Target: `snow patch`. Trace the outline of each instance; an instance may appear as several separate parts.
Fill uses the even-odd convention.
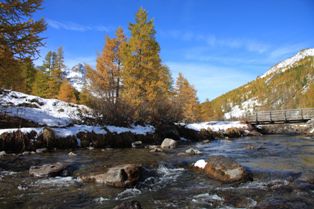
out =
[[[54,132],[55,132],[56,136],[61,137],[75,136],[76,135],[80,132],[90,133],[93,132],[96,134],[104,134],[108,133],[102,128],[104,127],[97,126],[79,125],[73,125],[75,126],[64,128],[53,128]]]
[[[231,111],[224,114],[224,118],[228,120],[234,118],[239,118],[243,117],[248,113],[253,113],[255,107],[262,105],[261,104],[256,98],[252,98],[245,101],[240,105],[236,105],[231,108]]]
[[[62,127],[67,126],[76,122],[80,120],[85,117],[92,118],[92,110],[84,105],[79,105],[65,102],[55,99],[44,99],[40,97],[30,95],[14,91],[3,90],[0,94],[0,112],[4,113],[13,117],[17,117],[34,122],[40,125],[43,125],[57,127]]]
[[[129,128],[125,127],[110,126],[106,126],[106,127],[110,132],[119,134],[122,133],[126,132],[130,132],[134,134],[142,135],[151,134],[155,132],[155,128],[152,126],[148,125],[144,126],[138,125],[134,126],[134,125]]]
[[[4,133],[12,133],[19,130],[22,132],[26,134],[31,132],[34,131],[37,133],[37,134],[42,132],[43,128],[19,128],[21,129],[15,128],[11,128],[9,129],[0,129],[0,135]]]
[[[236,128],[247,129],[248,127],[248,125],[240,122],[241,121],[213,121],[209,122],[195,123],[188,124],[184,127],[198,131],[202,130],[203,129],[209,129],[216,132],[221,131],[225,131],[230,128]]]
[[[193,166],[201,169],[204,169],[207,164],[207,162],[205,160],[201,159],[199,160],[193,164]]]
[[[309,48],[311,49],[306,49],[299,52],[295,55],[294,56],[283,61],[277,64],[271,68],[264,74],[261,76],[260,77],[260,78],[264,78],[271,74],[276,73],[284,72],[292,67],[294,63],[298,62],[299,61],[308,56],[314,56],[314,48]]]
[[[85,68],[84,65],[80,64],[78,64],[76,65],[70,69],[65,69],[63,72],[64,79],[65,77],[77,91],[81,92],[83,88],[86,83],[86,75],[87,73]]]

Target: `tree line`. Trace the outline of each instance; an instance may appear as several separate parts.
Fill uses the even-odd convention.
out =
[[[105,45],[101,54],[97,57],[95,70],[91,65],[86,65],[87,73],[87,84],[81,92],[77,92],[66,79],[64,79],[62,73],[65,67],[62,46],[55,51],[48,51],[42,66],[34,67],[33,60],[39,56],[39,47],[44,46],[43,38],[39,36],[46,28],[46,24],[43,19],[36,21],[32,19],[32,14],[41,8],[42,0],[4,0],[0,5],[0,25],[0,48],[0,87],[19,91],[47,98],[57,98],[69,102],[86,104],[95,109],[103,123],[122,124],[128,124],[136,122],[143,123],[165,123],[181,121],[189,122],[199,120],[200,116],[199,105],[195,89],[181,73],[176,80],[175,86],[167,65],[163,64],[160,55],[160,47],[155,37],[156,33],[153,20],[149,19],[146,11],[141,7],[136,14],[135,22],[129,24],[130,37],[126,37],[122,28],[118,28],[114,37],[106,36]]]
[[[196,95],[196,91],[180,72],[174,87],[170,72],[167,66],[163,64],[160,55],[160,47],[155,37],[156,33],[154,26],[153,20],[148,19],[148,13],[141,7],[136,14],[135,23],[129,23],[130,38],[126,37],[122,28],[118,28],[113,38],[107,36],[105,39],[105,45],[101,54],[97,57],[95,70],[90,65],[86,65],[87,71],[87,77],[89,81],[84,91],[87,92],[88,103],[103,116],[104,122],[119,123],[144,122],[155,123],[164,123],[176,121],[195,121],[199,119],[198,102]]]

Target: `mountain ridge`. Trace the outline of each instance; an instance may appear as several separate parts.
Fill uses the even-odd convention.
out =
[[[281,70],[281,72],[285,72],[284,71],[289,69],[293,64],[302,59],[308,56],[314,56],[314,48],[308,48],[306,49],[300,50],[299,52],[291,57],[281,61],[278,63],[274,65],[261,76],[259,77],[263,78],[267,76],[277,72],[277,71]]]
[[[79,63],[70,68],[67,68],[63,69],[63,78],[67,79],[70,83],[77,91],[81,92],[83,88],[86,83],[86,76],[87,72],[85,67],[83,64]]]
[[[314,107],[314,48],[308,48],[300,51],[293,56],[278,63],[267,70],[263,75],[258,77],[250,82],[232,90],[212,100],[201,104],[202,119],[229,119],[245,117],[246,114],[261,110],[294,108],[305,107]]]

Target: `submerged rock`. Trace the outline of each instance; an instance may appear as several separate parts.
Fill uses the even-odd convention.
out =
[[[5,151],[1,151],[0,153],[0,157],[7,155],[6,154],[6,152]]]
[[[202,142],[203,144],[207,144],[210,143],[210,140],[203,140]]]
[[[207,159],[204,171],[208,176],[214,179],[224,182],[234,182],[242,180],[247,176],[246,172],[243,166],[242,166],[234,160],[230,158],[223,156],[212,156]]]
[[[52,177],[62,175],[63,171],[65,170],[67,166],[59,162],[52,164],[46,164],[39,166],[31,166],[29,170],[29,174],[35,177]]]
[[[202,153],[202,152],[197,149],[191,148],[190,148],[186,150],[185,153],[191,155],[198,155]]]
[[[151,152],[162,152],[164,151],[160,148],[154,148],[149,151]]]
[[[101,183],[105,184],[109,186],[118,187],[127,187],[135,185],[137,183],[141,176],[141,171],[142,167],[138,165],[134,164],[123,164],[125,165],[120,165],[110,168],[109,168],[107,172],[103,174],[101,174],[86,176],[80,178],[84,181],[93,181],[97,183]]]
[[[165,138],[162,143],[161,145],[161,149],[175,149],[177,145],[177,141],[174,140],[169,138]]]
[[[130,201],[124,202],[117,206],[112,209],[142,209],[141,205],[138,201],[134,200]]]
[[[47,151],[47,148],[38,148],[38,150],[37,148],[35,152],[38,153],[43,153]]]
[[[75,156],[77,155],[73,152],[69,152],[68,155],[69,156]]]
[[[142,148],[143,146],[143,145],[142,141],[136,141],[131,144],[132,148]]]

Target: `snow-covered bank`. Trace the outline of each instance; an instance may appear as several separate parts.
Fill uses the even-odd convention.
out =
[[[201,131],[202,129],[209,130],[216,132],[225,132],[229,129],[233,128],[246,130],[249,129],[248,125],[239,121],[209,121],[211,122],[207,122],[195,123],[188,124],[184,127],[197,131]]]
[[[185,138],[192,138],[197,141],[217,139],[218,138],[238,138],[244,136],[259,136],[261,135],[255,128],[250,125],[240,121],[208,121],[210,122],[205,122],[186,124],[178,124],[178,126],[183,128],[181,129],[181,133],[183,133]]]
[[[78,125],[74,125],[74,126],[63,128],[52,128],[50,129],[54,131],[56,137],[63,138],[69,137],[71,136],[75,136],[80,133],[93,133],[101,135],[105,135],[109,132],[109,133],[118,134],[125,133],[129,132],[138,135],[154,134],[155,128],[152,126],[146,125],[148,126],[140,126],[140,125],[129,127],[131,128],[112,126],[103,126],[105,127],[98,126]],[[44,128],[43,127],[41,128],[18,128],[0,129],[0,135],[4,133],[12,133],[18,131],[18,130],[26,134],[32,132],[32,131],[37,133],[37,135],[41,134]]]
[[[39,125],[45,126],[60,127],[64,127],[73,124],[78,123],[85,118],[92,118],[92,110],[84,105],[79,105],[65,102],[55,99],[44,99],[40,97],[30,95],[14,91],[2,90],[0,93],[0,113],[14,117],[21,118],[26,120],[31,121]]]

